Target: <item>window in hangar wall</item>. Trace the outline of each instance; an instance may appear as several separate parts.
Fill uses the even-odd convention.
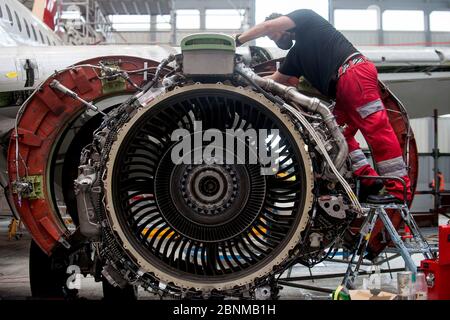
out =
[[[424,12],[419,10],[387,10],[383,12],[383,29],[387,31],[424,31]]]
[[[200,14],[199,10],[177,10],[176,13],[176,25],[177,29],[199,29],[200,27]]]
[[[337,30],[354,30],[373,31],[378,29],[378,21],[377,10],[373,9],[362,10],[346,9],[338,9],[334,11],[334,24]]]
[[[109,17],[113,28],[118,31],[150,31],[150,15],[110,15]]]
[[[217,9],[211,9],[205,11],[206,17],[205,25],[207,29],[239,29],[243,26],[245,14],[245,10],[239,9],[241,10]]]
[[[450,11],[435,11],[430,14],[430,29],[431,31],[440,32],[450,32]]]
[[[157,30],[170,30],[171,28],[171,16],[169,15],[158,15],[156,19],[157,24],[156,27]]]

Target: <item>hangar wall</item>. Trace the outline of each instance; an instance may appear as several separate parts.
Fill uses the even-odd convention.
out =
[[[118,44],[139,44],[162,43],[170,43],[171,37],[171,31],[159,31],[153,36],[154,40],[151,39],[151,33],[148,31],[125,31],[121,32],[113,32],[113,41]],[[426,40],[425,33],[420,31],[384,31],[384,46],[398,46],[396,45],[408,46],[423,45]],[[379,45],[378,38],[378,31],[373,31],[346,30],[341,32],[353,43],[358,46],[375,46]],[[432,42],[442,46],[450,47],[450,32],[432,32],[431,35]],[[185,35],[201,32],[197,29],[185,29],[181,30],[177,30],[177,45]],[[225,33],[234,34],[242,31],[241,29],[228,29]],[[208,29],[207,32],[225,32],[222,30]]]

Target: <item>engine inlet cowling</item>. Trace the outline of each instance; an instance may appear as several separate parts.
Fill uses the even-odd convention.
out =
[[[184,289],[193,289],[205,292],[213,290],[228,290],[254,284],[259,279],[264,279],[285,263],[291,250],[299,244],[312,204],[312,172],[310,160],[301,136],[288,116],[281,113],[277,107],[263,96],[249,90],[222,84],[197,84],[178,88],[161,95],[140,110],[126,123],[117,130],[117,137],[110,150],[104,178],[104,191],[106,202],[106,215],[119,248],[123,246],[132,264],[158,281]],[[210,151],[212,138],[204,139],[213,129],[215,139],[241,144],[242,148],[218,148]],[[264,139],[256,141],[251,137],[235,137],[232,132],[250,132],[269,132]],[[268,165],[261,157],[258,148],[275,153],[275,161]],[[174,139],[174,132],[181,132],[184,139]],[[180,154],[180,150],[184,151],[183,157],[177,160],[173,157]],[[195,138],[202,137],[200,144]],[[238,151],[244,151],[245,157]]]

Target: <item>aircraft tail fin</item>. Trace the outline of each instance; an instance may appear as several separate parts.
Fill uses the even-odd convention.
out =
[[[33,9],[32,11],[35,16],[36,16],[46,24],[51,30],[55,30],[55,18],[57,11],[57,1],[55,0],[47,0],[43,1],[35,1],[33,5]]]

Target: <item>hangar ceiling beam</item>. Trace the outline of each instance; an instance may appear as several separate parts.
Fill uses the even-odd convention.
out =
[[[173,7],[173,0],[96,0],[96,2],[102,10],[103,14],[108,15],[113,15],[117,14],[122,15],[169,15]]]

